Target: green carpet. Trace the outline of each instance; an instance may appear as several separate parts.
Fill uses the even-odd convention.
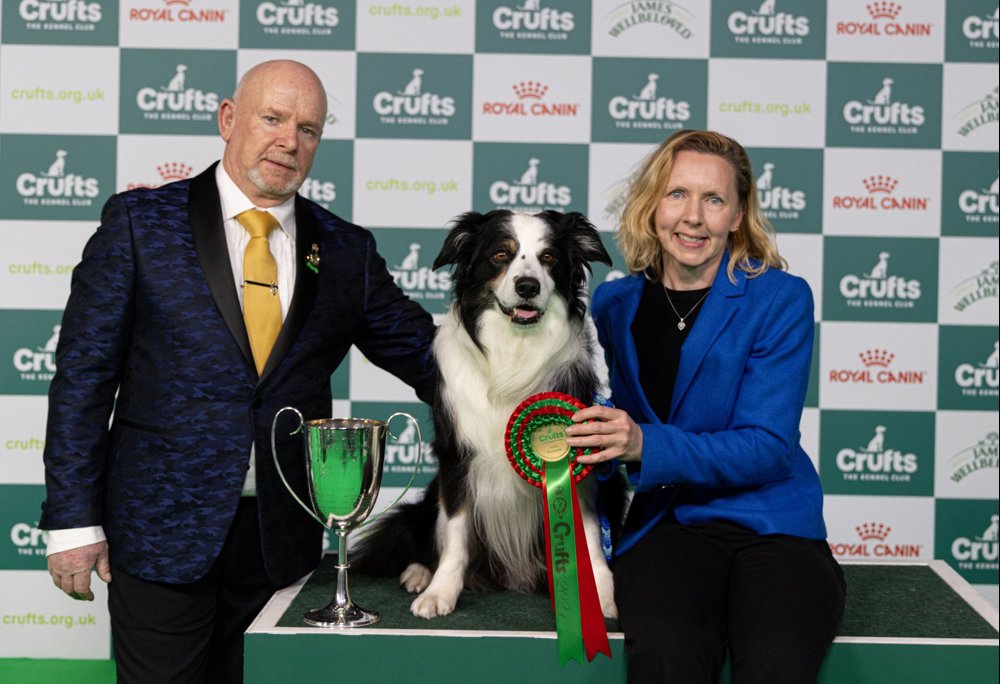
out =
[[[61,660],[39,659],[0,659],[0,681],[4,684],[115,684],[115,663],[110,660]]]

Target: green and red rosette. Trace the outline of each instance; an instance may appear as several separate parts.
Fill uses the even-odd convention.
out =
[[[611,654],[585,537],[576,484],[590,473],[592,467],[577,462],[576,455],[590,451],[571,448],[566,442],[565,427],[572,424],[571,416],[586,406],[572,396],[555,391],[533,395],[520,404],[511,415],[505,434],[506,453],[513,467],[527,482],[542,489],[549,588],[556,619],[558,651],[561,666],[571,659],[582,663],[593,659],[597,653]]]

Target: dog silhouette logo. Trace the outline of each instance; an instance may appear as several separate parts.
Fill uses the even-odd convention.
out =
[[[414,270],[418,268],[418,254],[421,247],[420,243],[411,243],[409,246],[409,252],[398,266],[398,268],[405,270]]]
[[[420,96],[421,94],[423,69],[418,68],[412,69],[412,77],[401,92],[398,93],[405,96]]]
[[[1000,360],[998,360],[998,354],[1000,354],[1000,342],[995,342],[994,345],[993,352],[990,354],[985,362],[979,364],[981,368],[998,368],[1000,365]]]
[[[164,90],[172,92],[182,92],[185,88],[185,74],[188,66],[179,63],[176,67],[175,74],[170,80]]]
[[[56,158],[48,168],[47,172],[42,172],[42,176],[53,177],[62,177],[65,172],[65,159],[68,153],[64,150],[61,149],[56,151]]]
[[[884,450],[884,438],[886,427],[882,425],[878,425],[875,429],[875,434],[871,439],[866,447],[860,450],[868,453],[879,454]]]
[[[38,351],[49,353],[55,353],[58,343],[61,325],[55,325],[53,328],[53,334],[45,344],[44,346],[39,348]]]
[[[651,101],[656,99],[657,82],[660,76],[654,72],[647,75],[647,82],[638,95],[633,98],[637,100]]]
[[[993,514],[990,519],[990,523],[986,529],[978,539],[980,541],[984,541],[993,542],[1000,541],[1000,516]]]
[[[879,279],[885,279],[888,274],[888,260],[890,257],[890,253],[884,251],[879,253],[878,257],[878,261],[870,273],[865,274],[866,278]]]
[[[763,2],[755,13],[755,14],[765,16],[772,16],[775,12],[775,0],[765,0]]]
[[[770,162],[763,163],[763,172],[756,181],[757,187],[760,190],[767,190],[771,189],[774,164]]]
[[[882,83],[882,88],[878,91],[873,99],[869,100],[869,104],[880,105],[887,105],[891,103],[891,87],[894,82],[892,78],[883,78]]]
[[[538,166],[540,162],[537,158],[532,158],[528,160],[529,167],[524,172],[519,180],[513,181],[519,185],[535,185],[537,182],[538,170]]]

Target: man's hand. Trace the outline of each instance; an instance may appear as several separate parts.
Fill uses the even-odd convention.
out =
[[[92,569],[96,569],[98,576],[105,582],[111,582],[111,577],[108,546],[106,540],[96,543],[52,554],[48,558],[48,569],[55,585],[74,599],[91,601],[95,598],[90,586]]]

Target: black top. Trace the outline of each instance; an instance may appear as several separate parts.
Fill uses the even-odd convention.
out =
[[[678,329],[679,316],[671,306],[664,288],[659,282],[651,282],[647,279],[635,317],[630,328],[637,352],[640,384],[650,404],[662,422],[668,421],[682,344],[693,325],[702,306],[702,299],[710,288],[683,291],[669,290],[670,301],[684,319],[685,327],[682,331]]]

